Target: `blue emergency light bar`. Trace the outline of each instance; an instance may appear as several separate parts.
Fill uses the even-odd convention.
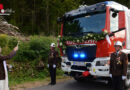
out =
[[[83,59],[87,56],[86,55],[85,53],[74,53],[73,56],[73,58],[77,59],[78,58]]]
[[[74,53],[73,56],[74,58],[78,58],[80,56],[76,53]]]
[[[80,58],[85,58],[87,56],[83,53],[81,53],[80,56]]]

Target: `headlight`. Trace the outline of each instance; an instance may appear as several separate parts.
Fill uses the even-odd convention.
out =
[[[96,66],[108,66],[110,63],[109,64],[110,60],[100,60],[102,61],[97,61],[96,64]]]

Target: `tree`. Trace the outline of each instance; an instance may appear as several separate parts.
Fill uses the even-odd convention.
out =
[[[82,4],[90,5],[101,2],[105,1],[107,0],[19,0],[21,1],[15,0],[0,0],[1,3],[3,3],[5,8],[11,8],[16,12],[10,16],[6,17],[5,17],[9,23],[10,23],[20,28],[21,33],[23,33],[29,35],[35,34],[50,35],[56,35],[58,34],[58,30],[60,30],[60,26],[57,25],[57,17],[61,17],[64,13],[77,8]],[[117,2],[127,6],[130,7],[130,0],[114,0]]]

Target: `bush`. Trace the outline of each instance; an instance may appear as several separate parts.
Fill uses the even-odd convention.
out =
[[[38,80],[46,78],[48,76],[48,72],[47,69],[45,69],[41,71],[40,72],[36,70],[35,63],[34,61],[29,61],[31,62],[13,62],[11,63],[13,66],[12,72],[9,72],[9,77],[10,85],[12,85],[22,83],[29,81],[34,81],[32,80],[40,79]]]
[[[48,53],[50,48],[50,44],[53,42],[56,42],[56,38],[55,40],[54,37],[47,37],[35,36],[31,36],[30,39],[30,41],[25,43],[25,42],[20,44],[19,49],[16,56],[15,56],[14,60],[18,62],[23,62],[31,60],[31,61],[34,60],[38,60],[36,61],[40,60],[43,60],[45,63],[48,57]]]
[[[53,42],[57,43],[55,42],[57,42],[56,38],[52,37],[35,36],[34,36],[31,36],[29,41],[23,42],[21,40],[19,47],[19,49],[16,55],[13,59],[15,61],[20,62],[24,62],[36,60],[38,62],[39,60],[43,60],[44,64],[45,63],[47,62],[48,54],[48,53],[50,49],[50,44]],[[4,34],[0,34],[0,43],[1,41],[0,46],[1,46],[3,50],[2,53],[6,55],[7,54],[17,45],[18,41],[18,39],[14,37],[9,36]]]
[[[29,52],[29,47],[28,43],[24,42],[25,43],[21,42],[19,46],[19,50],[18,50],[16,55],[13,59],[14,61],[19,62],[24,62],[28,61],[28,56],[29,58],[28,54],[32,54],[33,56],[33,54]]]
[[[8,41],[9,39],[8,43],[8,47],[11,49],[13,49],[17,44],[18,43],[18,39],[14,37],[8,37]]]
[[[5,55],[9,53],[17,44],[18,41],[17,38],[9,36],[5,34],[0,34],[0,47],[2,47],[2,54],[6,54]]]
[[[8,47],[11,49],[15,47],[16,46],[18,41],[17,38],[9,36],[8,36],[5,34],[0,34],[0,45],[2,48],[7,46]]]
[[[0,34],[0,45],[2,48],[6,46],[8,43],[8,36],[4,34]]]

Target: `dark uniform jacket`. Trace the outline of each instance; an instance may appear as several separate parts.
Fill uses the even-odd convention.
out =
[[[118,52],[120,53],[118,54],[115,52],[111,54],[110,63],[110,74],[112,74],[114,76],[126,76],[127,74],[127,68],[128,62],[128,58],[126,54],[122,52]]]
[[[2,56],[0,53],[0,80],[4,80],[5,78],[5,73],[3,61],[6,60],[11,59],[16,53],[17,52],[13,51],[8,55],[6,56]]]
[[[48,61],[49,66],[53,66],[53,64],[57,65],[58,60],[57,62],[58,54],[58,52],[54,50],[50,50],[49,54]]]

